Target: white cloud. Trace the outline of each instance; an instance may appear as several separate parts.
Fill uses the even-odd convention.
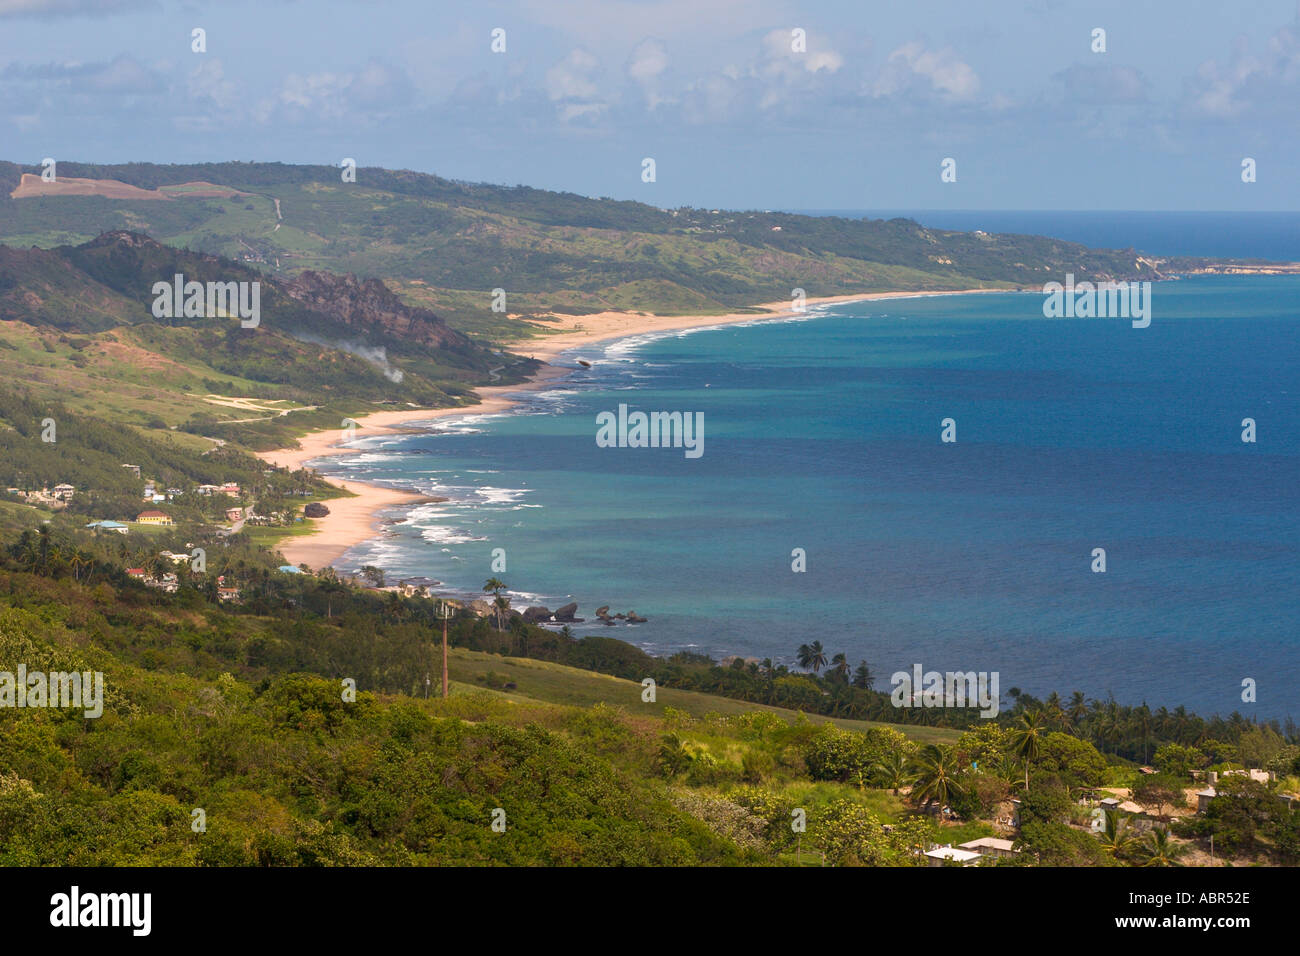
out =
[[[1275,32],[1259,55],[1252,52],[1246,37],[1235,38],[1228,61],[1208,60],[1202,63],[1185,86],[1185,105],[1194,113],[1213,118],[1224,119],[1272,109],[1289,103],[1293,115],[1297,87],[1300,83],[1300,39],[1291,27],[1283,27]]]
[[[979,76],[948,47],[937,50],[928,50],[917,42],[910,42],[894,50],[889,56],[886,64],[870,88],[871,95],[878,98],[894,96],[927,88],[948,99],[963,101],[973,99],[980,89]]]
[[[556,104],[559,117],[564,123],[578,119],[594,119],[603,113],[610,105],[600,95],[600,85],[596,79],[601,67],[599,59],[589,52],[581,48],[575,48],[563,59],[546,71],[545,85],[548,98]]]
[[[646,38],[634,50],[627,66],[628,75],[637,82],[646,83],[656,78],[666,70],[669,64],[669,58],[665,45],[657,39]]]
[[[259,122],[299,122],[309,119],[333,119],[356,123],[370,122],[388,115],[411,101],[413,86],[408,76],[401,70],[373,59],[354,71],[303,74],[293,73],[287,75],[274,95],[259,102],[253,112]]]

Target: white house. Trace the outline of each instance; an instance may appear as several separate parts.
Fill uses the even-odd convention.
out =
[[[994,858],[1015,856],[1020,852],[1014,848],[1014,841],[1006,839],[993,837],[983,837],[978,839],[969,841],[959,845],[959,848],[974,852],[980,855]]]
[[[950,845],[945,845],[926,851],[925,855],[928,859],[927,866],[942,866],[950,862],[965,866],[977,865],[981,857],[980,853],[965,849],[955,848]]]

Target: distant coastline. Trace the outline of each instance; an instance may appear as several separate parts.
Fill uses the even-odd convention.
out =
[[[616,340],[659,332],[675,332],[726,325],[791,318],[803,314],[793,310],[789,301],[763,303],[755,308],[765,311],[714,315],[666,316],[647,313],[610,311],[582,316],[560,316],[546,326],[557,330],[542,337],[505,343],[516,354],[529,356],[545,363],[525,383],[477,388],[478,401],[470,405],[431,409],[384,410],[360,417],[349,441],[401,433],[411,424],[502,412],[520,403],[517,396],[545,389],[574,371],[574,366],[553,364],[562,354]],[[388,512],[428,501],[428,496],[356,480],[326,477],[326,482],[354,495],[329,500],[330,516],[318,521],[313,533],[285,538],[276,546],[289,564],[306,564],[314,570],[333,565],[347,550],[376,536]],[[352,449],[342,444],[342,428],[311,432],[298,439],[298,447],[259,452],[258,457],[271,464],[297,471],[310,461],[346,453]],[[1013,287],[931,291],[895,291],[808,298],[805,306],[891,299],[1013,292]]]

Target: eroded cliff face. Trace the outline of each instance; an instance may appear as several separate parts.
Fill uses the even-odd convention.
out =
[[[293,279],[279,284],[284,293],[308,308],[329,315],[359,332],[384,332],[403,340],[434,347],[455,349],[470,346],[470,341],[465,335],[450,328],[432,311],[406,305],[377,278],[362,279],[355,276],[311,271],[306,271]]]

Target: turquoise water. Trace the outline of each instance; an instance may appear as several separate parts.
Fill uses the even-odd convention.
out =
[[[492,574],[492,549],[503,548],[514,605],[579,603],[582,617],[603,604],[649,617],[647,625],[575,629],[619,637],[660,655],[682,649],[791,661],[797,645],[816,639],[883,675],[921,663],[926,669],[998,671],[1003,691],[1112,693],[1122,702],[1269,717],[1300,716],[1300,523],[1296,509],[1300,459],[1300,382],[1296,309],[1300,277],[1193,278],[1155,285],[1151,327],[1137,330],[1123,319],[1043,319],[1041,294],[915,298],[838,306],[813,317],[630,340],[577,353],[594,364],[504,415],[438,424],[436,433],[362,442],[355,453],[322,464],[334,473],[450,496],[453,501],[416,507],[387,535],[350,551],[338,566],[383,565],[393,577],[425,575],[470,592]],[[622,404],[641,410],[704,412],[704,454],[691,460],[678,448],[597,448],[596,414]],[[1258,443],[1241,442],[1242,418],[1257,420]],[[1258,704],[1241,703],[1242,679],[1257,681]],[[940,442],[940,421],[956,420],[957,443]],[[1107,572],[1091,572],[1093,548],[1106,550]],[[806,573],[790,569],[796,547],[807,551]]]

